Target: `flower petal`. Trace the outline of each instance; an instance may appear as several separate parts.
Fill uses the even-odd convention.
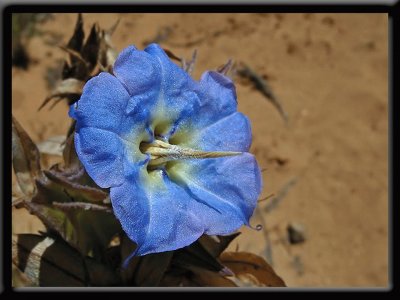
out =
[[[110,130],[116,132],[121,129],[120,127],[121,119],[123,115],[129,99],[129,95],[127,91],[117,78],[108,73],[102,72],[97,76],[92,78],[85,84],[82,95],[78,102],[70,107],[70,116],[76,119],[80,127],[92,127]]]
[[[120,53],[114,65],[114,69],[113,70],[115,75],[125,86],[131,96],[138,95],[147,95],[147,101],[155,101],[158,97],[159,89],[161,80],[159,67],[156,60],[150,55],[143,51],[138,50],[133,46],[129,46]]]
[[[197,212],[193,211],[187,209],[192,200],[188,194],[179,186],[175,184],[168,179],[162,170],[153,171],[150,180],[145,168],[136,173],[132,173],[121,186],[111,188],[110,194],[114,212],[128,236],[139,245],[135,255],[144,255],[150,253],[169,251],[184,247],[196,241],[203,233],[203,226],[197,216]]]
[[[227,234],[237,229],[244,224],[249,225],[249,220],[256,206],[258,197],[262,187],[261,174],[254,156],[248,153],[244,153],[237,156],[219,158],[178,162],[167,171],[173,181],[184,187],[186,191],[195,201],[190,202],[193,205],[188,208],[196,213],[197,217],[201,219],[205,227],[205,233],[210,235],[221,234]]]
[[[155,44],[149,44],[144,50],[145,52],[150,54],[158,61],[163,79],[162,84],[162,88],[166,97],[165,101],[169,104],[173,105],[178,97],[178,101],[185,101],[180,98],[185,90],[189,88],[194,88],[195,83],[191,77],[181,68],[171,61],[167,54],[165,52],[159,45]]]
[[[234,151],[247,152],[251,145],[252,138],[250,122],[246,116],[241,113],[237,112],[220,119],[216,122],[209,125],[204,128],[198,129],[197,127],[194,134],[189,134],[186,139],[181,139],[182,143],[179,144],[182,146],[205,151]]]
[[[122,164],[125,148],[120,138],[115,133],[105,130],[92,127],[85,127],[81,128],[77,127],[75,135],[75,145],[77,153],[87,172],[90,176],[100,187],[105,188],[122,184],[124,180],[123,169],[123,164]]]
[[[237,112],[236,92],[232,81],[227,77],[219,73],[212,71],[208,71],[203,74],[199,83],[195,90],[198,95],[200,105],[195,112],[179,124],[171,138],[172,143],[208,151],[248,151],[251,143],[251,130],[250,123],[244,115]]]
[[[199,83],[199,89],[201,96],[201,109],[198,113],[201,118],[199,121],[203,124],[210,124],[235,112],[236,112],[237,108],[236,92],[235,87],[231,79],[215,71],[208,71],[203,74]]]
[[[196,83],[185,71],[170,60],[168,56],[162,48],[156,44],[151,44],[143,50],[150,54],[157,59],[160,69],[162,79],[160,103],[164,109],[164,115],[158,117],[163,118],[167,118],[174,121],[170,126],[170,132],[166,133],[166,138],[175,131],[180,122],[184,119],[188,119],[198,111],[200,104],[200,100],[195,90]]]

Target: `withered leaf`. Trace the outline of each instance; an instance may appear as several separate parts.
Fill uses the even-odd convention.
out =
[[[107,206],[84,202],[52,202],[53,206],[67,212],[69,211],[76,210],[83,210],[100,211],[105,212],[112,213],[112,209],[111,208]]]
[[[55,237],[29,234],[21,234],[13,237],[12,245],[13,247],[13,263],[35,284],[39,286],[112,286],[119,285],[120,279],[118,275],[106,266],[91,258],[82,256],[78,251],[63,241]]]
[[[174,252],[173,264],[178,267],[186,269],[191,266],[195,266],[203,268],[207,270],[218,272],[223,270],[224,266],[214,257],[197,241],[190,245]]]
[[[184,285],[183,282],[186,277],[185,276],[184,278],[185,274],[175,274],[165,273],[159,284],[160,287],[174,287],[187,286],[189,285]]]
[[[26,132],[12,115],[12,158],[13,166],[17,181],[23,193],[28,196],[32,196],[36,191],[35,179],[39,177],[41,172],[40,159],[40,154],[38,149]]]
[[[86,257],[85,262],[88,272],[89,277],[89,281],[92,286],[121,286],[121,279],[119,275],[116,271],[104,264],[101,264],[97,261],[93,259]]]
[[[108,196],[107,194],[94,188],[86,187],[83,188],[83,193],[73,185],[61,185],[44,176],[44,180],[37,180],[37,185],[38,191],[27,208],[34,214],[38,216],[46,226],[61,235],[64,239],[80,249],[84,255],[92,251],[94,255],[102,256],[105,249],[114,235],[121,230],[119,224],[114,215],[104,211],[85,210],[83,206],[79,209],[61,210],[52,205],[53,201],[73,205],[79,205],[80,202],[90,203],[86,196],[90,198],[94,199],[93,195],[98,194],[104,197]],[[45,173],[51,174],[50,170]]]
[[[66,141],[65,146],[63,152],[64,165],[64,169],[68,170],[75,171],[83,167],[77,155],[74,142],[74,134],[73,134],[75,127],[75,121],[76,123],[75,119],[74,122],[70,127],[71,133],[67,135],[68,137]]]
[[[40,153],[51,155],[62,156],[63,150],[63,144],[65,141],[65,136],[61,135],[57,135],[59,136],[54,136],[42,142],[37,145],[38,148]]]
[[[73,78],[67,78],[69,79],[65,79],[58,84],[56,88],[43,102],[38,109],[39,110],[40,110],[48,103],[53,99],[61,99],[65,98],[69,100],[69,104],[71,104],[77,100],[78,100],[80,96],[82,93],[83,87],[86,83],[84,81]]]
[[[13,264],[12,267],[12,286],[17,288],[22,287],[33,287],[37,286],[28,278],[26,274],[25,274],[18,268]]]
[[[183,285],[190,286],[213,287],[236,287],[235,283],[220,274],[219,273],[195,266],[190,266],[189,269],[191,272],[186,275],[187,279],[189,279],[185,282],[183,282]]]
[[[110,71],[115,62],[118,55],[118,53],[114,48],[111,41],[111,37],[112,35],[115,31],[120,21],[120,19],[119,19],[107,30],[101,30],[100,35],[100,39],[99,56],[98,60],[105,69]]]
[[[224,275],[217,272],[211,271],[200,267],[194,266],[188,266],[187,270],[183,272],[174,270],[173,271],[169,271],[165,274],[160,283],[159,286],[166,287],[235,287],[237,286],[234,282]]]
[[[140,259],[135,271],[133,278],[133,282],[135,286],[142,286],[147,287],[158,286],[163,276],[170,264],[173,254],[173,250],[168,252],[164,252],[151,254],[140,257]]]
[[[65,79],[72,77],[81,79],[85,79],[86,74],[82,77],[76,75],[81,71],[86,69],[85,64],[80,61],[75,55],[69,54],[70,64],[66,61],[65,61],[62,72],[62,78]],[[66,48],[70,49],[76,52],[76,53],[80,53],[82,49],[83,45],[84,36],[83,25],[83,19],[81,14],[78,14],[78,16],[73,35],[69,41]]]
[[[36,286],[86,286],[86,276],[83,264],[83,258],[76,252],[71,255],[69,246],[65,249],[61,249],[55,253],[57,258],[52,257],[48,258],[48,253],[50,249],[54,244],[55,240],[50,237],[28,234],[22,234],[13,238],[13,262]]]
[[[69,41],[66,47],[74,50],[78,52],[80,52],[83,44],[84,37],[83,24],[83,20],[81,12],[80,14],[79,12],[78,16],[73,35]]]
[[[105,251],[116,233],[120,232],[121,230],[120,224],[112,213],[101,211],[85,210],[81,209],[82,210],[64,211],[72,224],[77,237],[77,243],[74,244],[81,252],[86,255],[90,253],[97,259],[104,259]]]
[[[279,113],[284,120],[287,125],[288,121],[288,114],[284,109],[281,103],[275,95],[266,80],[265,80],[246,64],[242,63],[240,67],[236,70],[238,75],[243,78],[250,80],[255,88],[272,103]]]
[[[71,59],[74,58],[77,64],[78,63],[82,63],[83,65],[87,65],[87,63],[83,57],[81,56],[80,52],[79,52],[67,47],[65,47],[61,45],[60,48],[69,54]]]
[[[23,204],[30,213],[35,215],[39,218],[49,231],[55,232],[61,236],[65,240],[75,244],[77,243],[77,234],[74,229],[73,225],[67,217],[65,213],[58,209],[42,204],[31,202],[25,202]]]
[[[213,257],[217,258],[229,245],[233,240],[241,234],[242,233],[238,232],[230,235],[222,236],[220,235],[213,237],[206,235],[201,236],[199,240],[198,241]]]
[[[44,170],[44,174],[49,178],[49,180],[55,183],[61,187],[65,189],[70,197],[77,201],[98,203],[103,201],[108,195],[108,194],[99,189],[94,187],[86,186],[74,182],[67,177],[62,175],[62,173],[55,172],[51,170],[50,171]]]
[[[223,252],[220,257],[221,262],[231,270],[234,272],[236,280],[234,280],[236,284],[244,286],[259,286],[280,287],[284,287],[286,286],[283,280],[279,277],[268,263],[261,257],[251,253],[243,252]]]
[[[83,47],[82,48],[81,54],[84,60],[87,62],[88,68],[89,73],[94,69],[97,64],[100,45],[100,39],[99,32],[100,32],[99,28],[97,24],[93,24],[89,35]]]
[[[120,231],[120,224],[112,213],[110,213],[110,209],[85,210],[85,205],[92,205],[89,203],[76,202],[62,189],[55,190],[56,187],[47,185],[42,182],[38,182],[38,194],[32,199],[32,203],[26,204],[29,211],[33,214],[37,215],[47,228],[55,231],[67,241],[71,243],[79,249],[84,255],[91,251],[96,255],[102,256],[110,241],[115,234]],[[67,209],[58,205],[52,205],[53,201],[55,203],[69,205],[75,209]]]
[[[121,233],[121,255],[122,261],[121,275],[124,285],[129,286],[142,286],[146,287],[154,286],[158,286],[160,283],[170,265],[173,254],[173,251],[151,254],[143,256],[137,256],[131,257],[132,253],[136,250],[136,244],[129,239],[125,233]],[[126,261],[129,257],[130,261]]]
[[[136,269],[140,260],[140,257],[133,257],[128,261],[126,266],[121,267],[120,271],[123,284],[124,285],[132,285],[133,283],[133,278]],[[121,232],[120,239],[121,263],[124,263],[127,258],[129,258],[136,249],[137,245],[127,237],[127,235],[123,232]]]

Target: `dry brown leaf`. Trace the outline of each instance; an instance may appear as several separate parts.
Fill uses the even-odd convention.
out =
[[[40,152],[41,153],[51,155],[62,156],[63,151],[64,147],[63,143],[64,143],[66,139],[64,135],[58,135],[56,136],[50,137],[50,138],[38,144],[37,146]]]
[[[41,172],[40,161],[40,154],[38,149],[26,132],[13,116],[12,119],[12,160],[14,171],[16,175],[17,181],[23,193],[28,196],[33,196],[36,191],[35,179],[39,177]]]
[[[233,280],[235,283],[244,286],[259,286],[280,287],[284,287],[286,286],[283,280],[279,277],[268,263],[261,257],[251,253],[243,252],[223,252],[220,257],[221,262],[231,270],[235,275],[236,279]]]
[[[83,88],[85,84],[85,82],[74,78],[69,78],[60,82],[56,88],[43,102],[37,110],[41,110],[47,103],[49,103],[51,99],[57,98],[61,99],[71,97],[75,98],[82,94]]]
[[[188,268],[191,272],[187,279],[189,282],[193,282],[195,284],[190,286],[213,287],[236,287],[237,285],[232,281],[227,278],[228,277],[223,276],[217,272],[212,271],[202,268],[194,266],[189,266]]]

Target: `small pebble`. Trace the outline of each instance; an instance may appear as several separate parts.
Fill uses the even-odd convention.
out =
[[[303,225],[302,224],[293,222],[293,223],[288,224],[287,228],[288,238],[290,244],[295,244],[302,243],[306,240],[305,229]]]

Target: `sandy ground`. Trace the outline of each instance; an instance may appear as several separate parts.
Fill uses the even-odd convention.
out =
[[[272,248],[272,262],[276,271],[290,287],[388,287],[388,35],[388,17],[380,14],[84,14],[85,27],[88,32],[91,23],[98,22],[101,27],[110,27],[118,17],[122,20],[112,40],[119,51],[131,43],[141,48],[148,41],[153,40],[163,27],[167,33],[159,44],[179,55],[190,58],[193,50],[198,49],[198,59],[193,76],[198,79],[203,71],[216,68],[231,58],[247,64],[267,80],[289,115],[287,127],[275,108],[260,93],[245,82],[237,82],[239,110],[249,116],[253,129],[253,144],[251,150],[256,156],[261,167],[267,169],[263,173],[264,188],[261,198],[272,194],[276,195],[290,180],[296,180],[277,207],[269,213],[264,212],[271,200],[261,201],[251,224],[264,224],[264,231],[242,229],[243,233],[232,245],[232,249],[246,250],[267,257],[267,244]],[[55,14],[53,18],[39,27],[48,33],[31,39],[28,49],[29,54],[35,61],[27,71],[13,69],[12,92],[12,112],[36,143],[55,135],[65,134],[70,122],[65,103],[60,104],[50,111],[46,108],[37,113],[38,107],[49,92],[47,77],[65,55],[54,43],[66,44],[72,32],[76,18],[75,14]],[[34,232],[41,227],[40,222],[22,210],[13,212],[13,232]],[[306,242],[294,245],[288,245],[286,227],[291,222],[302,223],[306,232]]]

